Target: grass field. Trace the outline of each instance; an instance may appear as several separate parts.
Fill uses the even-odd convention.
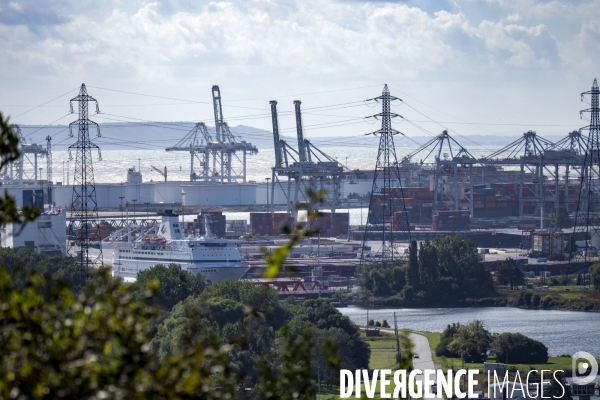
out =
[[[508,369],[513,370],[515,369],[521,372],[527,372],[533,369],[540,371],[541,369],[553,371],[558,370],[570,371],[572,367],[572,357],[549,357],[548,362],[544,364],[508,364]],[[438,357],[433,352],[432,357],[435,363],[441,365],[444,370],[451,368],[455,368],[462,367],[462,360],[459,358],[454,358]],[[440,333],[430,332],[415,332],[426,336],[433,351],[438,344],[440,339]],[[470,368],[478,369],[482,370],[483,367],[481,363],[465,363],[465,367]],[[488,362],[496,362],[495,356],[488,357]]]
[[[396,360],[396,340],[394,335],[388,333],[382,332],[380,337],[365,337],[364,332],[360,334],[371,348],[371,355],[369,365],[370,369],[389,369],[393,370],[397,367]],[[533,369],[540,371],[545,370],[555,371],[556,370],[563,370],[567,371],[571,370],[571,365],[572,359],[569,357],[550,357],[547,364],[508,364],[509,371],[519,370],[521,374],[526,373]],[[462,367],[462,361],[458,358],[437,357],[433,352],[432,357],[436,367],[440,366],[444,371],[451,368],[456,369]],[[428,339],[429,345],[433,350],[438,345],[440,338],[440,333],[434,332],[414,332],[424,336]],[[319,398],[325,400],[339,399],[339,387],[334,387],[332,391],[322,390]],[[485,390],[487,383],[487,377],[481,373],[477,378],[479,382],[478,386],[479,390]],[[483,365],[480,363],[466,363],[465,367],[471,369],[478,369],[483,372]],[[488,358],[488,362],[496,362],[495,357],[492,356]],[[379,398],[379,386],[376,391],[376,398]],[[364,396],[364,383],[362,393]]]

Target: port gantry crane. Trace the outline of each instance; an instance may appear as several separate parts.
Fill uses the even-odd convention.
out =
[[[488,156],[478,160],[480,164],[501,166],[518,167],[519,216],[521,217],[527,214],[537,216],[543,213],[544,202],[552,202],[555,208],[561,205],[559,172],[561,167],[565,169],[564,202],[567,206],[573,198],[569,193],[569,173],[571,169],[580,170],[584,160],[581,154],[577,152],[575,144],[582,139],[573,134],[562,140],[560,145],[556,144],[537,135],[535,131],[530,131],[524,133],[522,137]],[[529,205],[527,210],[525,206],[526,201]],[[564,145],[575,147],[570,149]]]
[[[424,164],[423,160],[428,160],[433,154],[434,158],[432,167],[433,191],[434,195],[433,204],[433,211],[443,204],[449,210],[460,210],[464,199],[469,202],[469,212],[473,217],[473,180],[472,173],[473,165],[477,162],[475,157],[453,138],[445,129],[444,131],[402,159],[401,165],[408,166],[411,161],[421,154],[421,164]],[[469,186],[469,196],[465,195],[464,186]]]
[[[220,89],[218,85],[213,85],[212,90],[214,115],[215,119],[215,137],[213,137],[203,122],[198,122],[190,132],[175,145],[166,149],[166,151],[184,151],[190,153],[190,181],[220,182],[221,183],[237,181],[246,182],[247,174],[247,155],[258,154],[258,149],[253,145],[245,141],[240,141],[231,131],[228,125],[223,118]],[[195,170],[195,160],[197,160],[200,168]],[[238,158],[238,153],[242,153],[242,158]]]
[[[27,142],[19,126],[14,123],[11,127],[17,134],[19,141],[19,147],[20,155],[18,159],[10,163],[6,176],[4,178],[6,181],[14,184],[23,185],[25,179],[37,185],[39,179],[44,179],[39,175],[38,162],[38,157],[42,158],[48,155],[48,150],[39,144],[35,143],[27,143]]]
[[[308,140],[304,138],[301,110],[301,101],[294,100],[298,149],[297,151],[284,140],[280,138],[277,111],[277,100],[270,101],[275,155],[275,165],[272,169],[271,198],[270,204],[273,205],[275,200],[275,190],[277,186],[285,196],[289,215],[297,216],[293,206],[299,201],[304,202],[309,201],[308,191],[327,190],[327,196],[323,205],[334,213],[340,199],[341,183],[345,168],[342,164],[319,149]]]

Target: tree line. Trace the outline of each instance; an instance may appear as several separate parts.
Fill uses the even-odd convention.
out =
[[[440,341],[435,349],[436,355],[441,356],[459,358],[466,362],[480,363],[485,361],[490,354],[496,355],[496,362],[522,364],[545,364],[548,360],[548,348],[542,343],[518,333],[511,333],[491,334],[484,326],[482,321],[477,320],[466,324],[454,323],[447,326],[440,336]]]
[[[494,283],[490,270],[481,263],[475,244],[469,240],[464,240],[456,236],[448,236],[422,242],[418,246],[415,240],[410,242],[407,261],[363,265],[359,271],[360,275],[359,284],[363,289],[376,296],[396,296],[407,304],[417,305],[455,304],[465,299],[475,299],[491,297],[495,295]]]
[[[291,299],[281,302],[275,290],[267,286],[256,286],[244,281],[219,281],[205,287],[202,278],[183,271],[179,265],[158,265],[140,273],[136,283],[126,285],[118,278],[112,278],[106,269],[91,273],[87,282],[81,282],[80,267],[69,258],[44,256],[27,249],[0,249],[0,341],[8,345],[0,347],[0,375],[8,378],[0,381],[0,397],[48,398],[52,397],[91,398],[312,398],[319,382],[331,388],[339,378],[339,369],[367,369],[371,350],[360,336],[358,327],[327,301],[320,299],[297,303]]]

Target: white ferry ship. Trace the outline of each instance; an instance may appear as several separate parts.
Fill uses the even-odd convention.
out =
[[[139,272],[152,267],[157,264],[168,265],[172,263],[180,265],[182,269],[195,274],[201,273],[207,283],[223,280],[238,280],[249,270],[249,266],[241,262],[239,249],[242,241],[238,240],[219,239],[211,233],[209,222],[206,217],[205,222],[206,232],[205,236],[192,235],[184,237],[179,221],[179,217],[170,210],[166,210],[162,217],[161,224],[155,235],[147,235],[133,242],[115,244],[112,275],[127,278],[136,278]]]

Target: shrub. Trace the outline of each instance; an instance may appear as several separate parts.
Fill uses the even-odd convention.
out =
[[[390,328],[390,326],[387,321],[386,319],[383,319],[381,326],[384,328]]]
[[[548,296],[545,296],[542,301],[542,307],[544,308],[548,308],[552,306],[553,302],[553,301],[552,297]]]
[[[519,333],[504,333],[495,335],[494,336],[491,347],[491,352],[496,355],[498,361],[502,362],[524,364],[538,364],[546,363],[548,359],[548,349],[543,343],[525,336]]]
[[[378,321],[376,322],[375,323],[376,328],[377,327],[381,327],[381,323]]]

